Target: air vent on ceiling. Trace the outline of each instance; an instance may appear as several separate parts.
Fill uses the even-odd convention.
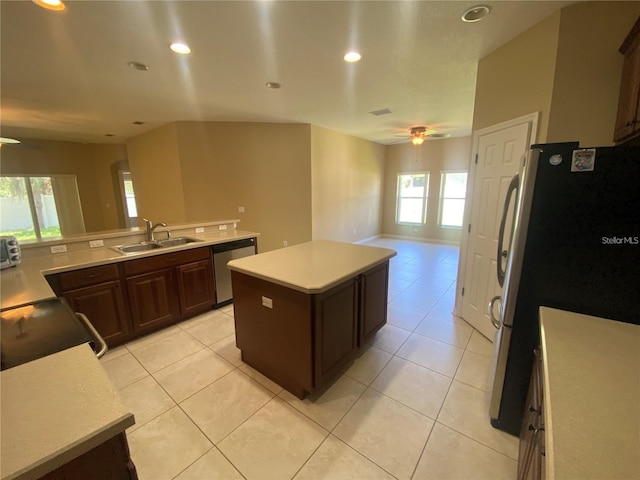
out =
[[[387,108],[383,109],[382,109],[369,112],[371,114],[375,116],[379,116],[388,114],[393,113]]]

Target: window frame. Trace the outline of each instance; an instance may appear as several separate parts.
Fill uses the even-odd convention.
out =
[[[430,178],[430,171],[425,170],[421,171],[405,171],[396,173],[396,203],[395,224],[402,225],[425,226],[427,221],[429,186]],[[412,222],[400,221],[401,198],[419,198],[417,197],[401,197],[400,192],[401,192],[400,185],[401,177],[409,175],[424,175],[425,179],[425,186],[422,197],[422,212],[421,216],[422,220],[421,222]]]
[[[445,179],[445,175],[450,174],[465,173],[467,182],[469,178],[469,174],[468,170],[441,170],[440,183],[439,203],[438,210],[438,227],[444,229],[448,229],[461,230],[464,224],[464,213],[461,225],[458,226],[454,225],[442,225],[442,217],[444,208],[444,204],[446,199],[452,199],[457,200],[461,199],[466,203],[467,196],[468,184],[465,190],[465,196],[461,198],[459,197],[444,197]],[[462,211],[464,212],[464,206]]]

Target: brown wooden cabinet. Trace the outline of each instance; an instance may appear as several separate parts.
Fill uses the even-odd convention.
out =
[[[624,55],[624,60],[618,106],[614,137],[615,143],[625,143],[640,136],[640,17],[620,48],[620,52]]]
[[[543,377],[542,358],[538,349],[534,353],[534,361],[527,399],[521,427],[517,480],[539,480],[545,478],[545,455],[544,444],[545,438],[543,408]]]
[[[115,346],[142,335],[206,311],[215,304],[215,291],[210,247],[204,247],[161,254],[47,276],[47,279],[57,296],[63,296],[74,310],[85,314],[109,346]]]
[[[158,255],[125,262],[123,266],[128,292],[134,331],[143,333],[166,326],[212,307],[215,302],[210,248],[200,248]]]
[[[129,317],[122,290],[122,286],[117,265],[112,264],[63,273],[48,279],[56,294],[65,298],[73,310],[85,314],[109,346],[114,345],[127,341],[130,332]]]
[[[236,332],[236,344],[242,351],[243,360],[301,399],[333,378],[357,355],[359,346],[364,345],[386,321],[388,260],[357,276],[346,280],[322,293],[309,294],[232,270]]]
[[[359,306],[360,310],[358,340],[358,346],[362,346],[372,339],[376,332],[386,324],[387,314],[387,300],[389,264],[386,262],[363,273],[359,278]],[[385,291],[384,295],[380,293]]]
[[[177,322],[180,316],[179,300],[176,294],[177,288],[174,269],[161,269],[148,273],[127,277],[126,281],[130,308],[133,321],[133,331],[141,333],[156,329]]]

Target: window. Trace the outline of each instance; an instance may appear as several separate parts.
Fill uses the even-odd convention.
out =
[[[57,176],[0,176],[0,235],[14,235],[20,240],[60,237],[64,233],[84,233],[84,223],[80,206],[76,177],[68,175]]]
[[[396,222],[402,224],[426,224],[427,203],[429,176],[429,172],[412,173],[398,174]]]
[[[459,228],[462,227],[466,192],[467,172],[442,172],[440,200],[439,225],[443,227]]]

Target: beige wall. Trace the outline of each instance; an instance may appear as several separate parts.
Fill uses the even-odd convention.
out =
[[[143,218],[147,218],[154,222],[183,223],[187,220],[186,215],[183,191],[182,173],[178,153],[177,128],[175,123],[171,123],[127,140],[127,151],[132,179],[136,196],[136,204],[141,226]]]
[[[640,2],[625,1],[621,2],[585,2],[562,9],[556,66],[547,141],[552,142],[579,140],[583,146],[612,145],[623,61],[623,55],[618,52],[619,47],[640,14]]]
[[[560,12],[558,11],[485,57],[478,64],[473,124],[474,131],[534,112],[541,112],[538,133],[538,141],[545,141],[547,134],[555,68],[560,22]]]
[[[582,2],[563,8],[480,60],[478,67],[473,125],[474,131],[534,112],[540,112],[540,123],[538,129],[538,142],[580,141],[582,145],[610,145],[612,142],[623,58],[618,48],[640,14],[640,1]]]
[[[2,148],[1,172],[5,175],[40,175],[63,174],[76,175],[85,226],[88,232],[108,230],[118,228],[117,215],[113,210],[117,204],[115,190],[108,185],[112,182],[111,165],[125,159],[125,151],[121,145],[105,144],[86,144],[71,142],[24,139],[26,144],[39,147],[35,148],[6,146]],[[113,207],[110,211],[106,205]]]
[[[226,219],[237,218],[242,220],[238,228],[260,232],[259,246],[260,252],[281,248],[285,240],[291,245],[311,240],[311,179],[310,126],[302,124],[198,122],[179,122],[176,124],[186,217],[187,221]],[[240,205],[246,209],[244,213],[237,212]]]
[[[377,235],[381,232],[382,213],[382,192],[384,168],[385,146],[319,127],[311,125],[311,165],[312,233],[313,239],[328,239],[349,242],[360,240]]]
[[[428,141],[420,146],[415,146],[409,143],[387,146],[385,164],[384,195],[383,224],[382,230],[384,234],[416,237],[426,240],[453,242],[459,242],[461,237],[461,229],[442,228],[438,226],[438,218],[441,175],[442,171],[458,170],[467,171],[471,154],[471,137],[460,137],[454,138]],[[425,226],[399,225],[395,222],[396,213],[397,173],[429,171],[430,175],[427,207],[427,221]]]

